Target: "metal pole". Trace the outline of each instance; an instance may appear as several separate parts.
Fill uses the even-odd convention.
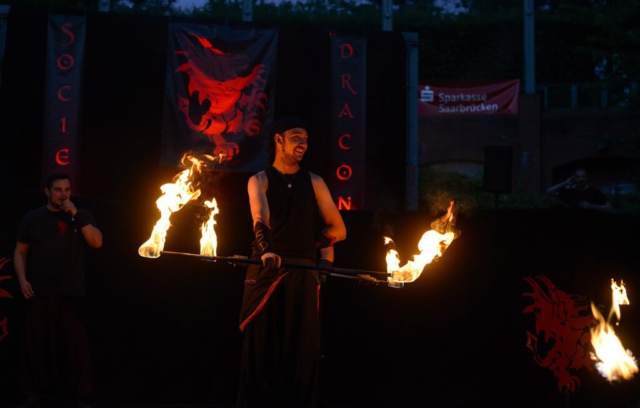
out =
[[[524,37],[524,90],[526,94],[535,94],[535,47],[534,24],[534,0],[523,0]]]
[[[393,0],[382,0],[382,31],[393,31]]]
[[[406,133],[406,157],[405,206],[406,210],[413,211],[418,210],[418,140],[418,77],[418,33],[403,32],[406,48],[406,61],[407,65],[406,74],[406,97],[407,103],[406,124],[407,128]]]
[[[364,275],[376,275],[385,277],[391,277],[388,272],[365,270],[351,269],[331,267],[327,267],[309,264],[303,264],[287,262],[283,262],[280,267],[312,270],[316,270],[321,273],[347,275],[353,276]],[[252,259],[242,256],[237,255],[232,257],[203,255],[188,253],[169,251],[161,251],[161,254],[185,256],[199,259],[204,261],[215,262],[221,261],[230,263],[231,264],[247,264],[262,265],[262,261],[257,259]]]
[[[109,12],[110,10],[110,0],[98,0],[98,11],[101,12]]]
[[[243,0],[242,17],[242,21],[245,22],[252,22],[253,20],[253,0]]]
[[[2,68],[4,61],[4,55],[6,43],[7,27],[7,22],[6,18],[10,10],[10,5],[0,5],[0,85],[1,87],[2,72]]]

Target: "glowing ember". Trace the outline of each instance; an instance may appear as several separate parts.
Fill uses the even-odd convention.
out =
[[[219,212],[215,198],[213,201],[205,201],[203,205],[210,209],[210,215],[208,220],[202,224],[202,234],[200,242],[201,249],[199,254],[203,255],[216,256],[217,242],[217,238],[214,227],[216,223],[214,218]]]
[[[389,282],[413,282],[420,276],[425,266],[435,260],[439,259],[454,239],[458,237],[460,232],[453,228],[455,221],[453,213],[453,208],[454,202],[451,201],[446,214],[431,224],[432,229],[425,232],[420,240],[417,247],[421,251],[419,255],[414,255],[414,259],[407,262],[404,266],[400,267],[400,260],[394,244],[392,238],[384,237],[385,244],[388,248],[386,257],[387,267],[387,272],[391,275]]]
[[[187,202],[197,199],[200,195],[200,189],[194,190],[193,185],[194,176],[199,173],[201,169],[201,163],[198,159],[184,155],[183,162],[187,160],[191,162],[191,166],[174,177],[173,183],[164,184],[160,188],[163,194],[156,202],[156,206],[160,210],[161,216],[155,225],[149,239],[139,248],[138,252],[140,256],[151,258],[155,258],[159,257],[165,243],[167,231],[171,225],[170,220],[171,214],[181,209]]]
[[[592,313],[597,320],[597,326],[591,329],[591,342],[594,348],[594,351],[591,356],[596,361],[595,365],[600,374],[608,380],[613,381],[621,379],[630,379],[638,370],[637,362],[630,350],[624,348],[620,340],[615,334],[613,327],[609,323],[614,312],[619,320],[620,318],[620,304],[629,304],[623,281],[619,287],[613,279],[612,281],[613,303],[607,321],[592,302],[591,304]]]

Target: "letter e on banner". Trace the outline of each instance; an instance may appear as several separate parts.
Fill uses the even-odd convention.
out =
[[[57,164],[63,166],[65,166],[69,164],[69,150],[68,148],[65,148],[61,149],[56,153],[55,158]]]

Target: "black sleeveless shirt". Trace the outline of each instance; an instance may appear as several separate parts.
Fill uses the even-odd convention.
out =
[[[309,171],[301,169],[294,175],[284,175],[271,165],[265,171],[268,181],[268,185],[266,194],[270,216],[269,222],[272,232],[273,252],[285,258],[301,258],[316,261],[316,250],[314,240],[314,213],[317,207],[315,195]]]

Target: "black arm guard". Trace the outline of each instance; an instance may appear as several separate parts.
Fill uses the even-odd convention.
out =
[[[262,255],[269,252],[272,252],[272,233],[270,228],[265,224],[258,220],[255,224],[254,229],[255,241]]]

